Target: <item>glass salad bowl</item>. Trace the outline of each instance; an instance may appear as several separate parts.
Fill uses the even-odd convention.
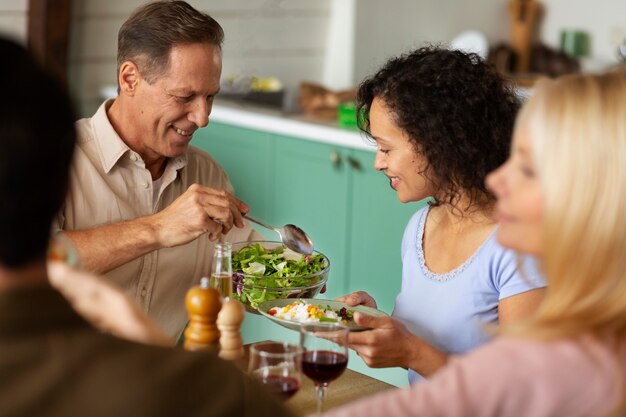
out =
[[[315,251],[310,255],[303,255],[286,248],[281,242],[262,241],[232,243],[232,270],[233,298],[242,302],[248,311],[258,314],[257,308],[260,303],[271,300],[289,298],[313,298],[320,293],[328,278],[330,267],[330,261],[324,254]]]

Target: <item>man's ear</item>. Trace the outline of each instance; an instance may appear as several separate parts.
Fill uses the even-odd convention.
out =
[[[124,94],[132,96],[135,95],[136,87],[140,79],[140,76],[138,68],[134,62],[130,61],[126,61],[121,64],[118,75],[118,81],[120,88],[120,94]]]

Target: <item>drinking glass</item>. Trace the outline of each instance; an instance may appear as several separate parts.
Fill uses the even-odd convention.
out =
[[[250,346],[248,372],[262,383],[271,391],[286,399],[290,398],[299,390],[301,382],[301,348],[297,345],[279,342],[259,342]]]
[[[348,359],[348,337],[349,331],[347,327],[339,323],[320,322],[302,324],[300,328],[300,345],[302,349],[302,370],[305,375],[314,381],[316,390],[317,408],[317,413],[322,414],[324,397],[329,383],[339,377],[347,367]]]

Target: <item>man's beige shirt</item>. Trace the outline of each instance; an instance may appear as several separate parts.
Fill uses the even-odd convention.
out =
[[[117,134],[107,117],[106,110],[112,102],[108,101],[102,104],[93,117],[76,121],[78,140],[71,172],[70,189],[55,226],[57,230],[81,230],[153,214],[168,206],[194,183],[233,192],[233,188],[225,172],[207,153],[190,146],[186,155],[169,160],[162,178],[163,182],[156,206],[152,204],[153,197],[152,178],[139,154],[131,150]],[[176,247],[157,250],[110,271],[106,275],[125,290],[172,337],[178,336],[187,320],[184,301],[187,290],[210,272],[214,245],[204,234],[190,243]],[[232,242],[263,239],[247,222],[243,229],[233,228],[224,240]]]

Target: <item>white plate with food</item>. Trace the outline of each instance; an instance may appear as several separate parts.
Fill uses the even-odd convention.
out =
[[[340,322],[347,326],[351,331],[361,331],[369,329],[358,325],[354,321],[353,316],[355,312],[359,312],[377,317],[388,316],[385,312],[377,309],[361,305],[355,306],[350,306],[340,301],[308,298],[309,299],[297,299],[278,299],[264,302],[259,305],[257,311],[275,322],[287,328],[294,330],[299,331],[300,325],[306,323],[329,322]]]

